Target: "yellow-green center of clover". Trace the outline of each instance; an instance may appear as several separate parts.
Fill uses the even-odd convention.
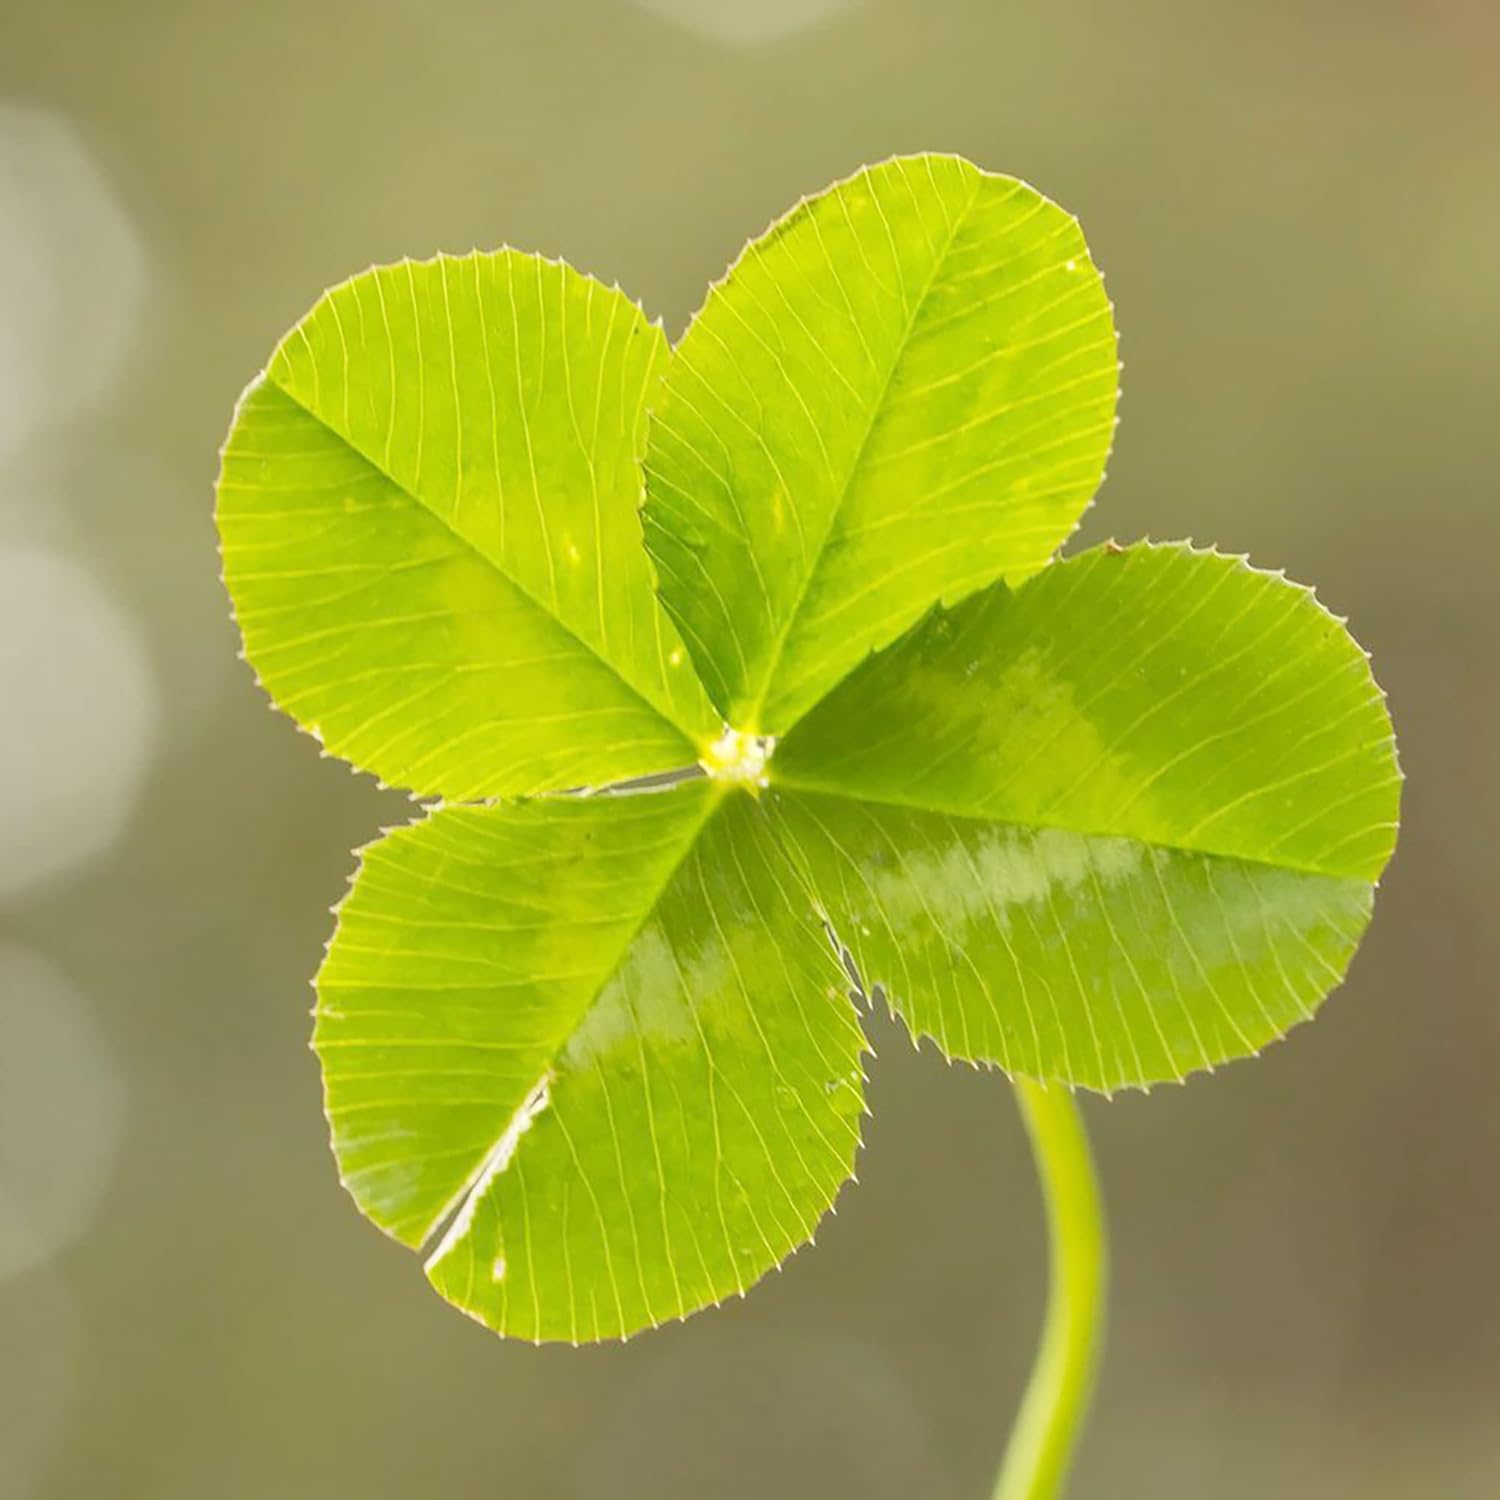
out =
[[[766,767],[774,748],[774,737],[754,735],[727,727],[721,737],[706,747],[700,763],[710,778],[757,788],[767,785]]]

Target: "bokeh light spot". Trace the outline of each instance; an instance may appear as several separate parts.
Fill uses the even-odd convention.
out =
[[[138,626],[83,567],[65,555],[39,546],[0,546],[0,701],[5,707],[0,746],[0,902],[97,858],[114,843],[130,817],[150,754],[158,718],[156,685]]]
[[[26,948],[0,945],[0,1117],[0,1282],[45,1262],[79,1236],[88,1225],[109,1182],[118,1153],[125,1111],[125,1087],[122,1073],[83,996],[51,963]]]
[[[865,0],[630,0],[635,6],[702,38],[726,46],[759,46],[779,41],[812,29],[860,6]]]
[[[122,373],[140,317],[146,281],[144,252],[134,226],[82,143],[62,119],[38,110],[0,104],[0,458],[16,451],[38,431],[83,412],[105,394]]]

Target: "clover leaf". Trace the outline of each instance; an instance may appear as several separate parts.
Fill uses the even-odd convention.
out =
[[[1232,558],[1182,545],[1105,546],[1053,561],[1099,484],[1113,431],[1118,367],[1111,309],[1074,218],[1020,182],[926,155],[873,167],[790,211],[731,266],[675,349],[624,295],[557,263],[509,250],[374,269],[332,289],[286,337],[242,400],[223,455],[218,508],[225,574],[250,662],[276,703],[338,755],[433,804],[365,850],[319,976],[315,1032],[340,1178],[371,1221],[415,1249],[442,1295],[496,1331],[542,1340],[620,1337],[743,1291],[807,1239],[853,1170],[864,1108],[860,995],[877,994],[947,1053],[1069,1088],[1143,1087],[1255,1052],[1311,1013],[1346,970],[1395,836],[1399,783],[1390,724],[1363,652],[1308,591]]]

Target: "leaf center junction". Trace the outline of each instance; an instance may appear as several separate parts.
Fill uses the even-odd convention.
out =
[[[767,786],[766,768],[774,750],[775,737],[757,735],[738,730],[726,725],[722,735],[706,747],[700,763],[711,779],[758,788]]]

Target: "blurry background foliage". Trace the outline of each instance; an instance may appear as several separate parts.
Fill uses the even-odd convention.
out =
[[[0,1497],[748,1496],[966,1497],[981,1493],[1032,1345],[1042,1284],[1041,1224],[1021,1135],[999,1079],[945,1067],[882,1026],[864,1179],[819,1238],[754,1298],[632,1344],[579,1352],[504,1344],[448,1313],[337,1190],[319,1112],[306,989],[358,841],[409,809],[328,762],[267,709],[235,655],[209,520],[216,451],[232,401],[276,338],[325,285],[374,260],[509,242],[558,254],[633,291],[674,335],[741,241],[797,195],[895,150],[946,149],[1030,179],[1080,213],[1120,311],[1125,415],[1106,495],[1083,537],[1198,534],[1315,583],[1376,656],[1409,771],[1404,838],[1350,981],[1310,1029],[1214,1082],[1091,1107],[1118,1236],[1113,1337],[1078,1497],[1488,1497],[1500,1492],[1500,1232],[1495,791],[1496,356],[1500,341],[1500,11],[1488,0],[1332,0],[1324,6],[951,0],[268,1],[243,8],[181,0],[7,0],[0,8]]]

